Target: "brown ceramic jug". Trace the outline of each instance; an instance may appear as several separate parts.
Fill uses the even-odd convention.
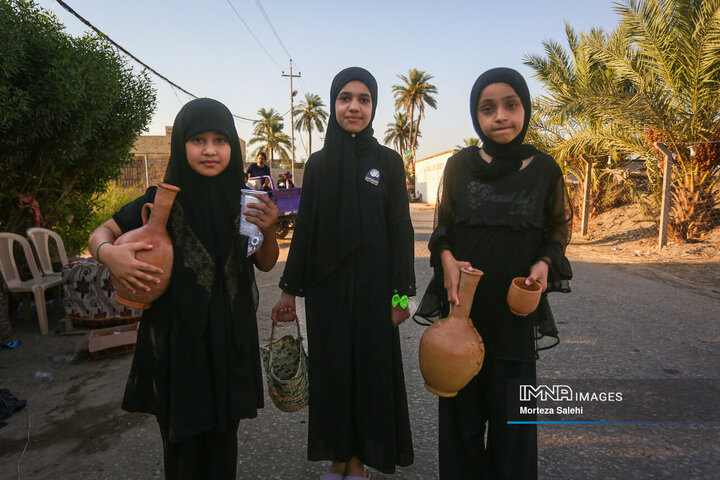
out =
[[[160,276],[160,283],[151,284],[149,291],[139,289],[134,293],[111,275],[110,279],[115,289],[114,297],[117,302],[128,307],[138,309],[147,309],[151,307],[151,303],[162,295],[168,287],[172,271],[173,257],[173,248],[166,227],[170,212],[176,196],[180,189],[175,186],[160,182],[153,205],[147,202],[142,209],[143,227],[127,232],[116,239],[114,245],[119,245],[136,242],[143,242],[154,246],[149,250],[140,250],[136,252],[136,258],[141,261],[161,268],[163,272]],[[148,220],[148,210],[150,215]]]
[[[460,305],[450,304],[449,316],[438,321],[426,329],[420,341],[419,356],[420,369],[425,381],[425,387],[431,392],[442,397],[453,397],[481,370],[485,352],[483,341],[473,324],[469,316],[476,287],[483,273],[479,270],[469,270],[462,268],[461,273],[458,294]]]

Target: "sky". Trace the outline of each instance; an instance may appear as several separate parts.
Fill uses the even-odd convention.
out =
[[[542,42],[551,38],[566,46],[565,21],[580,33],[599,26],[609,32],[619,23],[613,0],[502,1],[422,0],[367,0],[360,2],[337,0],[143,0],[65,0],[70,7],[121,46],[168,79],[197,96],[215,98],[226,104],[235,115],[253,119],[260,108],[272,108],[285,115],[285,134],[289,132],[290,87],[287,75],[292,57],[294,74],[302,74],[292,82],[297,94],[295,106],[308,93],[318,94],[328,106],[330,85],[335,74],[347,66],[362,66],[375,75],[379,85],[378,105],[373,127],[380,142],[395,112],[391,86],[402,83],[397,76],[415,68],[434,76],[431,81],[437,88],[437,110],[428,108],[420,126],[421,136],[416,158],[420,159],[446,151],[475,135],[469,113],[469,94],[476,77],[489,68],[503,66],[517,69],[527,80],[533,97],[544,94],[542,85],[532,78],[533,71],[522,63],[527,54],[543,54]],[[157,106],[147,133],[161,136],[190,97],[151,74],[157,93]],[[42,7],[54,13],[72,36],[82,35],[88,28],[53,0],[35,0]],[[295,133],[297,161],[307,157],[307,133]],[[252,122],[236,120],[239,136],[247,141],[252,135]],[[322,147],[321,137],[314,135],[312,143],[313,152]],[[277,36],[259,8],[261,4]]]

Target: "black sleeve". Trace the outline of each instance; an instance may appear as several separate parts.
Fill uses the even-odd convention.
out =
[[[548,283],[553,285],[553,290],[568,291],[567,282],[572,276],[571,267],[565,255],[566,246],[571,242],[573,215],[572,206],[560,167],[555,164],[554,172],[548,196],[547,196],[544,210],[545,224],[545,240],[536,256],[549,264],[549,276]]]
[[[291,244],[282,278],[280,280],[279,286],[283,291],[292,295],[301,297],[305,296],[304,285],[309,272],[306,271],[309,253],[309,243],[312,229],[313,207],[313,187],[314,183],[313,160],[312,155],[305,167],[300,202],[294,224],[294,229]]]
[[[432,267],[441,267],[441,260],[440,255],[443,250],[451,250],[452,242],[452,237],[451,232],[454,215],[454,202],[451,193],[450,185],[452,180],[452,172],[454,163],[452,157],[446,164],[440,184],[436,205],[433,232],[429,241],[428,248],[431,254],[430,261]]]
[[[392,292],[400,295],[415,296],[416,290],[414,268],[414,233],[411,221],[403,161],[397,153],[388,149],[388,157],[391,182],[389,186],[390,191],[388,198],[387,213],[392,262],[391,279]]]
[[[114,214],[113,213],[112,218],[117,224],[123,233],[139,228],[143,225],[142,218],[142,208],[147,203],[154,203],[154,199],[158,188],[154,186],[147,189],[143,195],[130,202],[124,206]]]

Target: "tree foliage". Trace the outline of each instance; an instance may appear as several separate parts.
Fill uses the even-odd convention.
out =
[[[409,148],[411,137],[412,128],[407,114],[403,112],[395,112],[394,117],[394,121],[387,124],[387,128],[385,131],[385,136],[383,141],[385,145],[391,146],[399,153],[403,155]],[[422,134],[418,132],[418,136],[422,138]],[[417,127],[415,127],[415,131],[417,131]]]
[[[281,116],[274,108],[266,109],[261,107],[258,111],[259,120],[254,121],[253,137],[249,141],[247,145],[260,144],[251,154],[251,158],[255,158],[260,152],[265,152],[268,157],[269,164],[272,169],[273,166],[274,154],[276,151],[280,159],[289,162],[290,158],[288,150],[291,146],[290,137],[283,132],[284,124]]]
[[[544,84],[547,93],[537,101],[538,112],[533,118],[532,135],[545,137],[544,146],[562,162],[576,161],[581,154],[610,156],[611,166],[620,164],[633,155],[647,159],[648,177],[657,197],[660,191],[660,169],[665,159],[654,146],[655,141],[665,142],[675,155],[675,189],[701,193],[688,196],[686,218],[701,210],[693,202],[710,202],[709,193],[717,179],[713,173],[720,163],[720,144],[720,139],[720,0],[626,0],[616,5],[619,21],[617,28],[609,34],[597,28],[579,35],[566,24],[567,49],[551,39],[543,43],[545,55],[527,55],[524,62],[535,70],[537,78]]]
[[[312,153],[312,131],[316,130],[321,133],[324,131],[324,126],[327,122],[328,112],[324,109],[325,105],[318,94],[306,93],[305,98],[299,105],[299,109],[294,112],[296,118],[294,126],[295,130],[299,132],[306,131],[308,135],[308,158]]]
[[[122,57],[102,38],[89,34],[75,38],[65,33],[63,25],[31,1],[0,0],[0,162],[0,230],[22,233],[36,222],[28,215],[27,202],[19,201],[19,195],[36,202],[43,219],[41,225],[61,233],[70,254],[78,253],[87,242],[87,227],[92,218],[93,196],[102,191],[109,180],[117,178],[130,159],[129,151],[135,139],[149,123],[155,104],[155,92],[147,75],[135,74]]]
[[[437,100],[433,95],[437,95],[437,87],[430,83],[433,77],[425,72],[413,68],[409,70],[408,76],[402,75],[396,75],[404,83],[397,85],[393,85],[392,89],[395,100],[395,108],[398,110],[405,110],[409,118],[410,129],[409,150],[414,151],[417,147],[417,141],[419,134],[419,127],[421,119],[424,118],[426,104],[435,110],[437,107]],[[414,157],[408,160],[408,175],[414,184]],[[415,115],[417,111],[417,118]]]

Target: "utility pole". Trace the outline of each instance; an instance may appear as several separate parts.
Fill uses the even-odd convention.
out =
[[[293,75],[292,66],[292,59],[290,59],[290,67],[289,74],[285,74],[282,70],[282,77],[290,77],[290,99],[291,111],[290,109],[291,117],[290,121],[291,135],[291,174],[294,182],[296,181],[294,171],[295,157],[294,134],[294,101],[293,78],[297,78],[301,77],[301,73],[299,71],[297,75]]]

